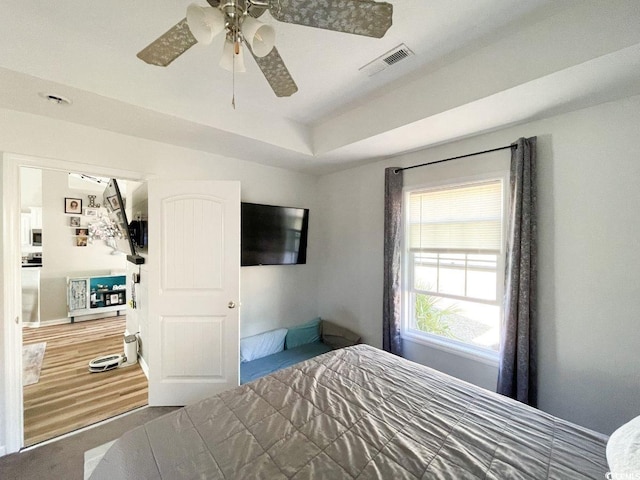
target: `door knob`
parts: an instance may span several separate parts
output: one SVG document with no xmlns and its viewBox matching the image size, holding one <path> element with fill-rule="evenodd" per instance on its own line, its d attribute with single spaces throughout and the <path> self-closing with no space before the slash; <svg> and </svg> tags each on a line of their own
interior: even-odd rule
<svg viewBox="0 0 640 480">
<path fill-rule="evenodd" d="M 236 305 L 233 301 L 229 301 L 228 306 L 229 309 L 232 309 L 236 307 Z"/>
</svg>

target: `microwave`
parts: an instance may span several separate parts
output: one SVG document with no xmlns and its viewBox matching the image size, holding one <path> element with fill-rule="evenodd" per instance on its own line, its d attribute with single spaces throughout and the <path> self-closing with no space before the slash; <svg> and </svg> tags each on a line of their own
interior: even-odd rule
<svg viewBox="0 0 640 480">
<path fill-rule="evenodd" d="M 42 246 L 42 233 L 41 229 L 32 229 L 31 232 L 31 245 L 34 246 Z"/>
</svg>

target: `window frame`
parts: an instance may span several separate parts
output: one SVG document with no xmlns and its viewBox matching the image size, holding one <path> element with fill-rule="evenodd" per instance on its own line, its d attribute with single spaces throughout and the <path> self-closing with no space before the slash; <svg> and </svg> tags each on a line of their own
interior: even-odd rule
<svg viewBox="0 0 640 480">
<path fill-rule="evenodd" d="M 496 269 L 496 302 L 466 297 L 456 297 L 451 295 L 434 293 L 447 298 L 458 298 L 464 301 L 473 301 L 479 303 L 496 305 L 500 308 L 499 321 L 501 326 L 504 315 L 504 277 L 506 257 L 506 235 L 510 210 L 509 205 L 509 171 L 501 170 L 465 177 L 451 177 L 431 182 L 403 187 L 403 233 L 401 245 L 402 249 L 402 274 L 401 337 L 410 341 L 480 362 L 492 366 L 497 366 L 499 362 L 499 353 L 495 351 L 457 340 L 447 338 L 412 328 L 412 320 L 413 310 L 411 303 L 413 296 L 416 291 L 413 287 L 414 275 L 414 270 L 412 266 L 412 255 L 408 247 L 410 225 L 408 208 L 410 193 L 425 190 L 453 188 L 485 182 L 498 180 L 502 181 L 502 218 L 501 247 L 498 255 Z"/>
</svg>

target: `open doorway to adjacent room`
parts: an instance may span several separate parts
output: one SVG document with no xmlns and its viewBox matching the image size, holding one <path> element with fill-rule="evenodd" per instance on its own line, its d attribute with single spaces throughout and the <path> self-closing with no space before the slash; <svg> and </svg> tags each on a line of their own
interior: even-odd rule
<svg viewBox="0 0 640 480">
<path fill-rule="evenodd" d="M 140 362 L 136 362 L 99 373 L 89 373 L 89 362 L 97 357 L 123 353 L 126 348 L 124 335 L 135 335 L 137 326 L 127 326 L 127 309 L 131 288 L 127 283 L 127 259 L 113 237 L 118 235 L 105 204 L 104 190 L 110 180 L 91 175 L 20 166 L 22 325 L 24 446 L 33 445 L 146 405 L 148 401 L 148 382 Z M 125 210 L 127 204 L 133 205 L 133 193 L 143 184 L 119 180 Z M 128 220 L 141 217 L 142 213 L 128 209 Z"/>
</svg>

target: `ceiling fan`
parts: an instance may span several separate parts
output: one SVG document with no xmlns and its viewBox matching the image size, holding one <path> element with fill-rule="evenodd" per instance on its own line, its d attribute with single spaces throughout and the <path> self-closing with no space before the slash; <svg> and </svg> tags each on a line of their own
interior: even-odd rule
<svg viewBox="0 0 640 480">
<path fill-rule="evenodd" d="M 274 28 L 257 20 L 266 10 L 278 21 L 347 33 L 382 38 L 392 23 L 392 4 L 370 0 L 207 0 L 208 6 L 203 7 L 192 3 L 188 8 L 186 17 L 138 53 L 137 57 L 152 65 L 167 66 L 196 43 L 209 44 L 218 33 L 225 32 L 224 48 L 220 66 L 233 72 L 244 71 L 242 43 L 246 45 L 277 97 L 287 97 L 299 90 L 275 46 Z"/>
</svg>

